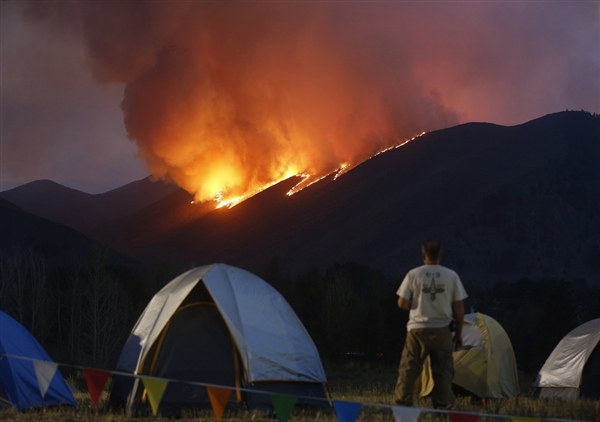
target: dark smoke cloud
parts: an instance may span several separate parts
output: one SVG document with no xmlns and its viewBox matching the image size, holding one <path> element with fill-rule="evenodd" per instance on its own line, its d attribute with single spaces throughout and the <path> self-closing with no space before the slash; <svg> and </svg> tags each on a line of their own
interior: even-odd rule
<svg viewBox="0 0 600 422">
<path fill-rule="evenodd" d="M 135 142 L 150 171 L 158 177 L 169 178 L 204 200 L 212 198 L 220 188 L 235 196 L 292 173 L 308 171 L 315 175 L 329 172 L 345 162 L 354 163 L 419 132 L 453 125 L 461 121 L 480 120 L 511 125 L 566 108 L 600 109 L 599 13 L 597 3 L 357 2 L 96 2 L 31 4 L 26 13 L 27 19 L 53 32 L 64 30 L 83 39 L 88 65 L 97 81 L 125 85 L 122 107 L 127 134 Z"/>
<path fill-rule="evenodd" d="M 119 107 L 123 88 L 115 84 L 100 86 L 93 79 L 84 62 L 85 56 L 81 40 L 71 27 L 59 26 L 53 29 L 54 19 L 45 20 L 36 25 L 29 25 L 22 21 L 22 3 L 4 1 L 0 6 L 1 73 L 0 118 L 0 189 L 5 190 L 38 179 L 48 178 L 67 186 L 95 193 L 115 188 L 147 175 L 140 160 L 135 159 L 135 145 L 128 142 Z"/>
</svg>

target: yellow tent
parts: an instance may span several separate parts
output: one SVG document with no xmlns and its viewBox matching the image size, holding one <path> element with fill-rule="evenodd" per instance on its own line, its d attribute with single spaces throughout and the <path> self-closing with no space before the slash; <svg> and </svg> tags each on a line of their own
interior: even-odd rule
<svg viewBox="0 0 600 422">
<path fill-rule="evenodd" d="M 518 378 L 515 355 L 509 337 L 499 323 L 489 316 L 479 313 L 465 314 L 463 328 L 463 347 L 453 353 L 455 373 L 452 383 L 478 396 L 484 398 L 505 398 L 516 397 L 519 392 Z M 428 359 L 424 366 L 421 379 L 421 397 L 430 395 L 434 384 Z"/>
</svg>

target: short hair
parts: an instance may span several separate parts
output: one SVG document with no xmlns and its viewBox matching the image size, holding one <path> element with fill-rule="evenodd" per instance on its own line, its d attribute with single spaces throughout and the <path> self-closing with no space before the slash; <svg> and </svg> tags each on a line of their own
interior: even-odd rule
<svg viewBox="0 0 600 422">
<path fill-rule="evenodd" d="M 422 253 L 431 260 L 435 260 L 439 259 L 441 252 L 441 244 L 438 240 L 430 239 L 422 244 Z"/>
</svg>

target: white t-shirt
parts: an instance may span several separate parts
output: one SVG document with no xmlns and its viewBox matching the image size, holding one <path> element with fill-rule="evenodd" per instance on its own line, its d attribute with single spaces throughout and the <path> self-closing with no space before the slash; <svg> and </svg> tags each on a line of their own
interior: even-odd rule
<svg viewBox="0 0 600 422">
<path fill-rule="evenodd" d="M 440 265 L 424 265 L 413 269 L 408 272 L 397 291 L 397 295 L 411 302 L 411 308 L 409 312 L 409 321 L 407 325 L 408 330 L 420 328 L 440 328 L 449 325 L 453 317 L 452 302 L 465 299 L 467 294 L 456 272 Z"/>
</svg>

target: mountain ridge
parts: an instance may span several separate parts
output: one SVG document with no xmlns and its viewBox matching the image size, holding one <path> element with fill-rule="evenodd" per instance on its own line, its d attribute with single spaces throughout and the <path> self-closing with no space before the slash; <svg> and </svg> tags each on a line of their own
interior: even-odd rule
<svg viewBox="0 0 600 422">
<path fill-rule="evenodd" d="M 156 201 L 177 189 L 175 186 L 160 181 L 152 182 L 149 176 L 144 179 L 132 182 L 118 188 L 99 194 L 91 194 L 63 186 L 50 180 L 45 179 L 34 181 L 0 193 L 0 197 L 5 199 L 26 211 L 43 218 L 66 225 L 88 235 L 97 226 L 103 222 L 130 214 Z"/>
<path fill-rule="evenodd" d="M 289 274 L 297 274 L 312 268 L 323 269 L 335 263 L 357 263 L 367 265 L 396 277 L 420 263 L 420 243 L 431 236 L 442 240 L 445 251 L 443 264 L 456 269 L 465 280 L 476 283 L 492 283 L 499 280 L 551 277 L 585 278 L 594 282 L 600 281 L 600 268 L 593 254 L 600 256 L 600 220 L 600 122 L 600 117 L 584 112 L 559 112 L 514 126 L 475 122 L 430 132 L 398 148 L 389 150 L 361 163 L 336 179 L 330 176 L 290 196 L 285 195 L 300 179 L 290 178 L 229 209 L 214 209 L 215 203 L 191 204 L 192 195 L 177 188 L 125 215 L 101 221 L 86 233 L 124 254 L 149 264 L 166 261 L 185 269 L 214 262 L 225 262 L 262 274 L 275 258 Z"/>
<path fill-rule="evenodd" d="M 51 221 L 30 213 L 5 199 L 0 197 L 0 249 L 4 258 L 9 260 L 18 258 L 23 252 L 30 251 L 34 253 L 36 257 L 43 258 L 45 262 L 51 266 L 59 266 L 82 265 L 89 257 L 94 249 L 108 252 L 108 263 L 129 266 L 139 266 L 137 262 L 110 249 L 82 233 L 72 228 L 56 222 Z M 13 262 L 7 263 L 14 266 Z"/>
<path fill-rule="evenodd" d="M 485 123 L 470 123 L 426 134 L 416 140 L 366 161 L 335 180 L 331 176 L 289 197 L 285 194 L 294 181 L 286 181 L 230 209 L 215 210 L 185 222 L 163 234 L 153 233 L 151 243 L 139 237 L 135 246 L 120 245 L 128 252 L 143 260 L 167 259 L 185 265 L 198 265 L 208 262 L 224 261 L 249 268 L 260 273 L 277 256 L 292 274 L 312 267 L 323 268 L 335 262 L 357 262 L 367 264 L 391 274 L 400 274 L 420 262 L 419 243 L 427 237 L 440 237 L 446 246 L 445 263 L 461 270 L 470 279 L 530 276 L 589 276 L 590 270 L 568 271 L 558 265 L 507 265 L 512 271 L 502 271 L 502 263 L 510 260 L 511 250 L 522 248 L 525 254 L 535 254 L 535 261 L 544 261 L 534 243 L 543 233 L 531 233 L 529 244 L 519 245 L 516 238 L 502 239 L 500 223 L 490 223 L 485 216 L 490 213 L 488 202 L 495 204 L 497 216 L 514 215 L 515 211 L 502 208 L 517 206 L 514 197 L 506 204 L 495 198 L 507 189 L 509 193 L 530 188 L 533 183 L 547 183 L 541 175 L 553 175 L 555 167 L 572 155 L 573 142 L 570 125 L 587 127 L 583 137 L 590 143 L 589 157 L 598 157 L 597 146 L 591 142 L 598 133 L 598 119 L 584 113 L 570 112 L 546 116 L 521 125 L 508 127 Z M 593 221 L 592 209 L 598 208 L 598 173 L 594 174 L 586 195 L 594 197 L 580 218 Z M 545 221 L 545 209 L 540 209 L 537 215 L 529 215 L 530 222 Z M 563 239 L 555 238 L 552 242 L 577 242 L 573 235 L 562 233 Z M 559 199 L 558 204 L 548 203 L 548 212 L 556 212 L 554 208 L 567 206 Z M 586 240 L 579 248 L 593 247 L 590 240 Z M 476 257 L 482 262 L 475 264 L 468 262 Z M 580 238 L 587 238 L 579 226 Z"/>
</svg>

